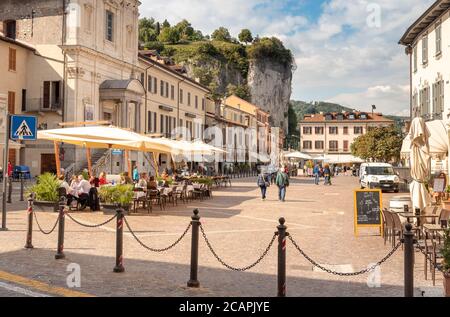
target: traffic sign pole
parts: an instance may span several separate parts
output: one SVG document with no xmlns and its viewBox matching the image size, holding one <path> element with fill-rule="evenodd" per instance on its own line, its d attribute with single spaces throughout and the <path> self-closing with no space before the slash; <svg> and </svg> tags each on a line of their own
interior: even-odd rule
<svg viewBox="0 0 450 317">
<path fill-rule="evenodd" d="M 6 223 L 7 211 L 7 181 L 9 177 L 8 174 L 8 168 L 9 146 L 10 124 L 10 116 L 7 109 L 9 108 L 5 107 L 5 117 L 6 121 L 5 142 L 4 148 L 3 167 L 3 188 L 2 211 L 2 222 L 1 231 L 7 231 Z"/>
</svg>

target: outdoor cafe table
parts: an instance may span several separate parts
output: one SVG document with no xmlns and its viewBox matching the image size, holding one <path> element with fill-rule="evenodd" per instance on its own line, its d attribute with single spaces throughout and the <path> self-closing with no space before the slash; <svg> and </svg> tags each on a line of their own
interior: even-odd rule
<svg viewBox="0 0 450 317">
<path fill-rule="evenodd" d="M 441 236 L 442 238 L 444 235 L 444 231 L 447 229 L 443 228 L 440 224 L 424 224 L 423 226 L 424 230 L 430 233 L 435 233 Z"/>
<path fill-rule="evenodd" d="M 411 219 L 417 219 L 417 226 L 420 226 L 421 219 L 424 218 L 431 218 L 436 219 L 440 217 L 439 215 L 417 215 L 414 213 L 399 213 L 399 215 L 407 219 L 408 223 L 411 223 Z"/>
</svg>

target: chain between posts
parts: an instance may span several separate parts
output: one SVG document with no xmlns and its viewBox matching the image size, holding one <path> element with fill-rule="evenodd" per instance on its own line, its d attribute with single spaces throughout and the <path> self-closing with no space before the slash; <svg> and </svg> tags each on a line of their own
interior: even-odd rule
<svg viewBox="0 0 450 317">
<path fill-rule="evenodd" d="M 37 217 L 36 212 L 33 212 L 34 218 L 38 227 L 39 231 L 43 234 L 46 235 L 48 235 L 52 234 L 55 230 L 59 222 L 60 218 L 58 217 L 53 227 L 50 231 L 46 232 L 47 231 L 43 230 L 39 222 Z"/>
<path fill-rule="evenodd" d="M 392 250 L 388 255 L 374 265 L 369 268 L 356 272 L 350 273 L 346 273 L 338 272 L 328 269 L 323 266 L 319 264 L 307 255 L 299 246 L 295 241 L 291 235 L 289 235 L 288 238 L 304 258 L 314 266 L 327 273 L 338 276 L 356 276 L 365 274 L 374 271 L 378 267 L 385 263 L 388 259 L 394 255 L 397 250 L 401 247 L 403 243 L 399 242 Z"/>
<path fill-rule="evenodd" d="M 74 222 L 79 225 L 84 227 L 91 228 L 98 228 L 106 225 L 113 221 L 115 218 L 116 220 L 117 215 L 115 215 L 110 219 L 106 221 L 103 223 L 95 225 L 91 225 L 85 224 L 79 221 L 74 218 L 67 212 L 66 211 L 66 216 Z"/>
<path fill-rule="evenodd" d="M 183 233 L 174 243 L 169 246 L 165 248 L 160 249 L 152 248 L 143 243 L 136 235 L 132 229 L 131 228 L 126 218 L 124 216 L 124 220 L 127 227 L 129 231 L 133 237 L 141 246 L 149 251 L 157 253 L 160 253 L 165 252 L 170 250 L 176 246 L 182 241 L 189 231 L 192 225 L 193 224 L 189 224 L 185 231 Z"/>
<path fill-rule="evenodd" d="M 203 226 L 200 224 L 200 229 L 203 237 L 209 249 L 215 258 L 225 267 L 233 271 L 235 271 L 242 272 L 247 271 L 253 268 L 261 262 L 266 256 L 272 247 L 278 235 L 277 233 L 274 234 L 268 246 L 260 257 L 252 264 L 246 267 L 242 268 L 236 268 L 226 263 L 220 258 L 212 247 L 212 246 L 209 241 L 204 230 Z"/>
</svg>

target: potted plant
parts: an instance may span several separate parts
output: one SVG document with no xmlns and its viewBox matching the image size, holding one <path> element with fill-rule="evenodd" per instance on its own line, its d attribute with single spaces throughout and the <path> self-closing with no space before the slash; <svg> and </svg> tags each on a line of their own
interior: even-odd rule
<svg viewBox="0 0 450 317">
<path fill-rule="evenodd" d="M 443 246 L 441 250 L 443 257 L 443 263 L 444 287 L 445 295 L 446 297 L 450 297 L 450 228 L 445 231 Z"/>
<path fill-rule="evenodd" d="M 130 207 L 132 203 L 134 194 L 133 191 L 133 185 L 117 185 L 115 186 L 105 186 L 101 187 L 99 193 L 99 197 L 101 201 L 101 205 L 105 211 L 109 211 L 116 212 L 117 208 L 122 208 L 126 211 L 129 211 Z"/>
<path fill-rule="evenodd" d="M 54 174 L 46 173 L 37 177 L 37 181 L 35 185 L 30 188 L 28 192 L 29 194 L 33 193 L 35 196 L 34 206 L 44 211 L 52 211 L 57 212 L 58 210 L 59 196 L 58 191 L 60 187 L 60 182 Z"/>
</svg>

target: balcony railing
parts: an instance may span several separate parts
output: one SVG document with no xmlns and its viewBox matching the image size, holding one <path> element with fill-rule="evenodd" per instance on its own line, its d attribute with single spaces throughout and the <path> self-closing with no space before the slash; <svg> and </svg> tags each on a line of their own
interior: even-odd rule
<svg viewBox="0 0 450 317">
<path fill-rule="evenodd" d="M 61 102 L 50 102 L 47 107 L 44 107 L 43 98 L 28 98 L 30 99 L 26 99 L 26 103 L 25 107 L 24 112 L 56 112 L 62 109 L 62 105 Z"/>
</svg>

